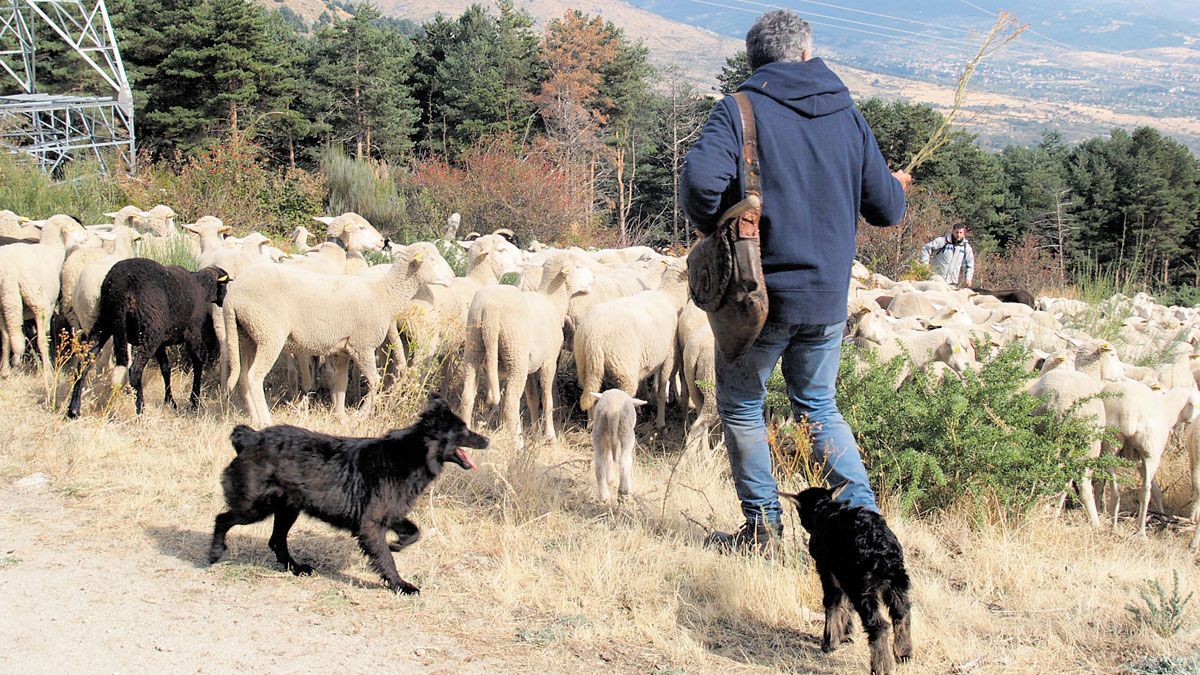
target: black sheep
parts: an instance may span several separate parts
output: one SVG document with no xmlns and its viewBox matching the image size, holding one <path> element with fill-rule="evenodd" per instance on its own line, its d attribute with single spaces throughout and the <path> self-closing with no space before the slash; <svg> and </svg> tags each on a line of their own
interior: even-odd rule
<svg viewBox="0 0 1200 675">
<path fill-rule="evenodd" d="M 798 494 L 778 493 L 798 507 L 801 523 L 810 535 L 809 549 L 821 581 L 824 595 L 825 621 L 822 649 L 826 652 L 836 649 L 847 637 L 852 627 L 851 606 L 857 611 L 869 638 L 871 673 L 889 674 L 894 672 L 896 659 L 902 662 L 911 659 L 912 649 L 909 590 L 910 582 L 904 563 L 903 548 L 881 515 L 864 507 L 850 506 L 836 498 L 846 483 L 836 488 L 810 488 Z M 888 644 L 889 625 L 881 609 L 881 601 L 888 609 L 895 628 L 894 647 Z"/>
<path fill-rule="evenodd" d="M 981 295 L 987 295 L 995 297 L 1003 302 L 1023 304 L 1035 309 L 1035 299 L 1032 294 L 1025 290 L 1021 289 L 1015 289 L 993 290 L 975 287 L 972 287 L 971 290 Z"/>
<path fill-rule="evenodd" d="M 222 304 L 229 278 L 221 268 L 208 267 L 194 273 L 177 266 L 164 266 L 149 259 L 133 258 L 115 263 L 102 283 L 98 318 L 89 338 L 92 342 L 91 358 L 80 372 L 73 389 L 67 416 L 74 419 L 80 415 L 82 386 L 103 345 L 111 338 L 115 360 L 119 366 L 129 366 L 129 380 L 136 393 L 136 410 L 139 415 L 143 408 L 142 373 L 151 356 L 158 362 L 165 385 L 165 404 L 174 406 L 170 382 L 170 363 L 166 347 L 183 344 L 191 361 L 194 376 L 190 400 L 193 409 L 198 408 L 203 365 L 217 341 L 210 317 L 210 304 Z M 127 345 L 133 347 L 132 364 L 129 360 Z"/>
</svg>

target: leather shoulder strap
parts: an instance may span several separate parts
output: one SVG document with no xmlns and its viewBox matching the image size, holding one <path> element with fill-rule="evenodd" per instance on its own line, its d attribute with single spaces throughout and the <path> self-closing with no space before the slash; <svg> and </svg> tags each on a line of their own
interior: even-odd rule
<svg viewBox="0 0 1200 675">
<path fill-rule="evenodd" d="M 761 196 L 761 172 L 758 153 L 758 143 L 756 125 L 751 103 L 746 93 L 738 92 L 733 95 L 739 109 L 742 122 L 743 132 L 742 158 L 747 164 L 745 174 L 746 179 L 745 191 L 747 196 L 751 194 Z"/>
</svg>

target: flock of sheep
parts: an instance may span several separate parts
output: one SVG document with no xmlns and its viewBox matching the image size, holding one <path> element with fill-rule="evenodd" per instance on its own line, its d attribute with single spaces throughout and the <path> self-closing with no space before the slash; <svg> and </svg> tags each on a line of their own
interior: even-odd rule
<svg viewBox="0 0 1200 675">
<path fill-rule="evenodd" d="M 442 386 L 469 425 L 474 421 L 481 386 L 485 405 L 498 410 L 500 423 L 523 439 L 521 401 L 525 402 L 529 423 L 544 440 L 555 440 L 555 382 L 574 373 L 582 392 L 579 407 L 593 412 L 597 483 L 603 500 L 619 464 L 621 496 L 631 491 L 633 428 L 642 382 L 656 405 L 655 428 L 666 426 L 665 408 L 672 393 L 685 412 L 696 411 L 685 443 L 706 446 L 719 421 L 709 383 L 714 381 L 714 339 L 705 314 L 688 300 L 686 261 L 642 247 L 590 251 L 533 245 L 523 251 L 508 230 L 454 241 L 454 218 L 444 241 L 394 245 L 357 213 L 317 219 L 327 226 L 328 241 L 309 246 L 307 230 L 298 227 L 287 255 L 258 232 L 236 240 L 218 218 L 209 216 L 177 229 L 173 210 L 161 205 L 147 212 L 131 206 L 111 214 L 114 223 L 84 227 L 67 215 L 34 222 L 0 210 L 0 376 L 6 376 L 26 351 L 23 322 L 33 319 L 42 368 L 50 372 L 49 318 L 56 312 L 80 335 L 113 339 L 114 381 L 127 375 L 141 402 L 141 370 L 152 357 L 160 364 L 171 403 L 166 345 L 183 344 L 195 369 L 192 403 L 198 404 L 200 369 L 209 355 L 219 355 L 218 373 L 227 391 L 238 391 L 254 426 L 271 425 L 266 376 L 279 366 L 279 387 L 300 395 L 312 392 L 323 363 L 335 412 L 343 416 L 352 364 L 367 382 L 366 411 L 384 380 L 383 363 L 397 370 L 422 362 L 442 369 Z M 1148 295 L 1116 296 L 1098 307 L 1057 297 L 1016 303 L 934 281 L 893 281 L 856 263 L 851 271 L 847 339 L 886 358 L 907 352 L 914 365 L 945 378 L 977 367 L 980 350 L 1022 341 L 1033 353 L 1030 368 L 1039 371 L 1029 390 L 1060 411 L 1075 410 L 1115 429 L 1114 448 L 1097 442 L 1091 453 L 1119 452 L 1140 461 L 1143 473 L 1138 526 L 1144 533 L 1153 480 L 1173 432 L 1182 432 L 1193 461 L 1193 482 L 1200 483 L 1196 455 L 1200 448 L 1200 310 L 1157 305 Z M 202 271 L 187 274 L 135 256 L 165 244 L 187 247 Z M 1085 333 L 1086 318 L 1106 313 L 1124 320 L 1114 344 Z M 1088 519 L 1101 524 L 1090 479 L 1079 485 Z M 466 276 L 457 277 L 442 252 L 465 254 Z M 1157 368 L 1131 365 L 1146 354 L 1162 355 Z M 392 262 L 372 266 L 363 255 L 383 250 Z M 71 414 L 80 414 L 81 376 L 72 397 Z M 506 275 L 516 275 L 516 284 L 500 282 Z"/>
</svg>

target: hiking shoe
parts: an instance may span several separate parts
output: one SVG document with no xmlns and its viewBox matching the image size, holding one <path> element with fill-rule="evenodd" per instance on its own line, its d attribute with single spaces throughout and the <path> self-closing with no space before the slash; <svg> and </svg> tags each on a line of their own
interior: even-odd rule
<svg viewBox="0 0 1200 675">
<path fill-rule="evenodd" d="M 783 532 L 782 523 L 751 522 L 747 521 L 736 532 L 730 533 L 716 531 L 705 538 L 704 546 L 726 553 L 756 554 L 770 560 L 775 558 L 778 552 Z"/>
</svg>

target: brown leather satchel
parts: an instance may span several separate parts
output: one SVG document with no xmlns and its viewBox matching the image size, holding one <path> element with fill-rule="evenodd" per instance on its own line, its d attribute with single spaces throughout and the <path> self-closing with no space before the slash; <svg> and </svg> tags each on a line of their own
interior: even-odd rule
<svg viewBox="0 0 1200 675">
<path fill-rule="evenodd" d="M 746 162 L 744 186 L 745 198 L 722 214 L 715 232 L 697 242 L 688 255 L 689 290 L 694 303 L 707 312 L 718 351 L 727 360 L 735 359 L 754 343 L 764 324 L 768 313 L 768 300 L 762 267 L 759 226 L 762 211 L 760 166 L 758 157 L 756 126 L 750 101 L 745 94 L 737 92 L 734 96 L 739 108 L 743 129 L 742 161 Z"/>
</svg>

